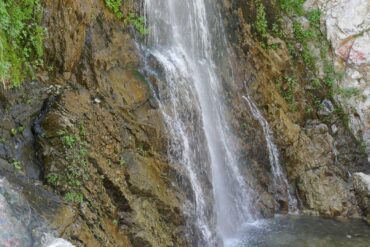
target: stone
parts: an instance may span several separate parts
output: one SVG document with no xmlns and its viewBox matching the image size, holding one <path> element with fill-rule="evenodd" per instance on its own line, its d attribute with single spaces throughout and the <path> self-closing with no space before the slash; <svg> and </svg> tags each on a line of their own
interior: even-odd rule
<svg viewBox="0 0 370 247">
<path fill-rule="evenodd" d="M 321 107 L 318 113 L 319 116 L 321 117 L 325 117 L 331 115 L 334 111 L 334 107 L 331 101 L 326 99 L 327 100 L 325 100 L 321 103 Z"/>
<path fill-rule="evenodd" d="M 370 175 L 362 173 L 354 173 L 353 176 L 353 183 L 356 195 L 357 200 L 362 211 L 368 222 L 370 222 Z"/>
<path fill-rule="evenodd" d="M 317 211 L 322 215 L 332 217 L 343 215 L 347 215 L 350 211 L 351 206 L 347 203 L 351 200 L 352 195 L 347 190 L 345 181 L 336 175 L 326 167 L 323 167 L 318 169 L 307 171 L 300 178 L 298 184 L 298 190 L 300 195 L 307 207 L 309 209 Z"/>
<path fill-rule="evenodd" d="M 334 123 L 331 127 L 331 130 L 333 134 L 336 134 L 338 132 L 338 128 Z"/>
<path fill-rule="evenodd" d="M 353 88 L 359 91 L 349 96 L 336 95 L 335 99 L 346 111 L 350 117 L 349 126 L 358 141 L 364 141 L 368 155 L 370 155 L 370 57 L 370 6 L 368 0 L 339 0 L 335 1 L 319 0 L 308 0 L 304 6 L 311 9 L 319 7 L 322 12 L 323 19 L 328 39 L 331 43 L 334 50 L 336 66 L 336 71 L 344 72 L 344 76 L 341 80 L 337 81 L 337 87 L 344 88 Z"/>
</svg>

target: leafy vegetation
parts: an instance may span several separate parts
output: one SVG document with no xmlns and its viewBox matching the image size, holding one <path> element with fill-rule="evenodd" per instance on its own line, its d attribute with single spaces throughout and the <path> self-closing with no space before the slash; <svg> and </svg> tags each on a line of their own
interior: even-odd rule
<svg viewBox="0 0 370 247">
<path fill-rule="evenodd" d="M 22 170 L 23 166 L 23 163 L 22 162 L 17 160 L 13 160 L 12 163 L 13 166 L 15 170 L 19 171 Z"/>
<path fill-rule="evenodd" d="M 129 13 L 125 20 L 126 25 L 127 24 L 131 24 L 141 35 L 147 35 L 149 32 L 148 27 L 147 29 L 145 23 L 145 19 L 143 16 L 139 16 L 133 13 Z"/>
<path fill-rule="evenodd" d="M 22 134 L 25 129 L 25 127 L 21 125 L 22 126 L 15 127 L 17 128 L 12 128 L 11 131 L 10 130 L 12 136 L 15 136 L 19 134 Z"/>
<path fill-rule="evenodd" d="M 277 85 L 281 95 L 288 103 L 292 111 L 296 111 L 297 109 L 297 100 L 296 102 L 295 94 L 297 90 L 298 85 L 298 81 L 296 78 L 292 77 L 284 76 L 285 77 L 279 79 Z"/>
<path fill-rule="evenodd" d="M 298 63 L 297 70 L 289 70 L 285 71 L 285 76 L 277 80 L 277 87 L 283 97 L 289 105 L 292 111 L 296 111 L 299 104 L 304 106 L 306 113 L 311 115 L 320 109 L 320 106 L 323 99 L 333 99 L 334 93 L 338 93 L 346 97 L 350 97 L 359 93 L 352 89 L 334 89 L 335 82 L 339 77 L 334 68 L 333 62 L 328 57 L 330 46 L 320 28 L 321 16 L 321 12 L 318 8 L 306 12 L 303 7 L 305 0 L 279 0 L 277 5 L 271 4 L 269 6 L 276 9 L 269 12 L 269 18 L 267 21 L 266 8 L 260 0 L 255 0 L 256 14 L 255 24 L 254 26 L 259 38 L 262 38 L 262 47 L 270 49 L 278 49 L 276 45 L 269 45 L 266 41 L 269 35 L 280 38 L 287 44 L 287 48 L 291 56 L 296 60 L 303 61 L 302 68 Z M 283 16 L 288 16 L 292 21 L 291 29 L 293 33 L 285 33 L 283 26 L 288 24 Z M 323 74 L 318 71 L 319 59 L 321 62 Z M 320 49 L 320 54 L 316 56 L 312 49 Z M 305 76 L 298 76 L 299 71 L 303 69 Z M 305 98 L 299 99 L 295 97 L 299 93 Z M 308 20 L 308 25 L 304 22 L 302 16 Z M 344 121 L 343 113 L 343 111 L 341 115 Z"/>
<path fill-rule="evenodd" d="M 87 153 L 87 143 L 83 139 L 86 133 L 82 123 L 79 127 L 79 133 L 76 135 L 72 133 L 67 132 L 66 130 L 62 130 L 57 133 L 63 145 L 64 149 L 63 154 L 65 158 L 67 166 L 62 170 L 56 168 L 49 173 L 47 177 L 47 182 L 54 187 L 61 187 L 64 192 L 65 192 L 64 197 L 66 201 L 80 203 L 84 200 L 81 191 L 81 187 L 89 178 L 87 171 Z"/>
<path fill-rule="evenodd" d="M 351 96 L 356 96 L 360 94 L 361 91 L 357 88 L 351 87 L 347 87 L 349 88 L 339 88 L 337 89 L 338 93 L 344 97 L 349 98 L 353 97 Z"/>
<path fill-rule="evenodd" d="M 304 30 L 302 26 L 299 22 L 295 21 L 293 24 L 293 29 L 296 40 L 300 43 L 302 47 L 302 51 L 301 52 L 302 58 L 306 65 L 308 67 L 313 70 L 314 68 L 315 70 L 315 59 L 312 55 L 309 48 L 308 43 L 309 40 L 313 39 L 314 35 L 315 36 L 313 31 L 311 30 Z"/>
<path fill-rule="evenodd" d="M 279 3 L 280 7 L 286 14 L 291 15 L 300 15 L 300 16 L 304 15 L 303 2 L 304 4 L 305 0 L 280 0 Z"/>
<path fill-rule="evenodd" d="M 123 14 L 120 9 L 122 2 L 122 0 L 105 0 L 105 3 L 108 8 L 115 14 L 118 19 L 122 19 L 123 18 Z"/>
<path fill-rule="evenodd" d="M 262 38 L 267 38 L 268 36 L 268 24 L 266 18 L 266 14 L 264 5 L 259 1 L 256 2 L 257 6 L 257 10 L 256 23 L 256 28 L 257 32 L 261 35 Z"/>
<path fill-rule="evenodd" d="M 125 167 L 127 164 L 126 160 L 122 158 L 119 160 L 119 164 L 121 167 Z"/>
<path fill-rule="evenodd" d="M 20 83 L 28 77 L 33 77 L 37 68 L 43 65 L 43 41 L 45 34 L 45 29 L 41 26 L 42 8 L 39 0 L 4 0 L 0 2 L 0 79 L 5 89 L 9 85 L 15 87 L 20 85 Z"/>
<path fill-rule="evenodd" d="M 69 202 L 80 203 L 82 203 L 84 198 L 82 194 L 78 192 L 67 192 L 64 197 L 65 200 Z"/>
<path fill-rule="evenodd" d="M 317 9 L 310 11 L 308 14 L 308 19 L 310 23 L 311 27 L 315 28 L 316 29 L 320 29 L 320 25 L 321 11 L 318 9 Z"/>
<path fill-rule="evenodd" d="M 123 20 L 123 22 L 127 25 L 132 25 L 135 29 L 136 31 L 142 35 L 144 35 L 148 34 L 149 30 L 147 29 L 145 24 L 145 20 L 143 16 L 140 16 L 132 12 L 125 16 L 124 15 L 121 9 L 122 1 L 123 0 L 105 0 L 105 4 L 115 15 L 118 19 Z"/>
</svg>

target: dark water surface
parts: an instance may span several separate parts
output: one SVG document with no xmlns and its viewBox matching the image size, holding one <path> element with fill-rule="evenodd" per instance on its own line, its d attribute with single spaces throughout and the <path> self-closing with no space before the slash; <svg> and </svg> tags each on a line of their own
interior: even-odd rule
<svg viewBox="0 0 370 247">
<path fill-rule="evenodd" d="M 370 247 L 370 226 L 360 220 L 351 220 L 343 222 L 340 221 L 324 219 L 319 217 L 305 216 L 279 216 L 273 219 L 263 220 L 255 223 L 242 226 L 241 231 L 232 239 L 228 239 L 225 243 L 225 247 L 281 247 L 285 246 L 300 247 Z"/>
</svg>

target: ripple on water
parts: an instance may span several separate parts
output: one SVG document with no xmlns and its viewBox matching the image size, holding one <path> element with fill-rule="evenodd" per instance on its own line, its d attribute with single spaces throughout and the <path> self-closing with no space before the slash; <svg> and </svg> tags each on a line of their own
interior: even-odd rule
<svg viewBox="0 0 370 247">
<path fill-rule="evenodd" d="M 360 220 L 351 220 L 344 222 L 333 220 L 324 219 L 319 217 L 301 216 L 280 216 L 273 219 L 263 220 L 250 224 L 243 225 L 238 233 L 234 237 L 225 241 L 224 246 L 227 247 L 283 247 L 287 246 L 302 247 L 370 247 L 370 228 L 367 224 Z"/>
</svg>

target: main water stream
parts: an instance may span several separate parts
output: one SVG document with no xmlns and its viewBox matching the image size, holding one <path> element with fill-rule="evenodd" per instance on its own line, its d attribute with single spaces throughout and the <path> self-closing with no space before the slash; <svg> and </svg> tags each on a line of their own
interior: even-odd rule
<svg viewBox="0 0 370 247">
<path fill-rule="evenodd" d="M 228 121 L 225 117 L 227 109 L 223 101 L 224 94 L 219 75 L 219 60 L 215 58 L 227 55 L 227 45 L 220 18 L 214 19 L 219 16 L 215 1 L 199 0 L 180 1 L 166 0 L 145 0 L 146 15 L 150 32 L 148 43 L 150 55 L 155 57 L 163 69 L 166 88 L 159 92 L 159 99 L 166 123 L 171 135 L 170 156 L 174 163 L 180 163 L 187 171 L 194 195 L 195 205 L 193 215 L 200 233 L 199 240 L 199 246 L 214 246 L 216 242 L 227 238 L 236 231 L 237 226 L 253 220 L 249 198 L 250 190 L 246 184 L 239 170 L 235 145 L 231 140 L 232 135 Z M 211 185 L 212 191 L 207 190 L 207 180 Z"/>
<path fill-rule="evenodd" d="M 247 184 L 240 170 L 237 148 L 232 140 L 233 133 L 227 116 L 228 110 L 224 99 L 225 93 L 220 75 L 225 66 L 232 70 L 228 58 L 228 44 L 221 17 L 214 0 L 145 0 L 145 14 L 150 33 L 147 39 L 146 60 L 146 71 L 158 79 L 154 89 L 170 135 L 169 156 L 172 163 L 186 172 L 193 195 L 192 202 L 184 206 L 184 210 L 192 220 L 192 224 L 198 234 L 190 236 L 192 245 L 198 246 L 330 246 L 327 239 L 322 240 L 317 229 L 326 229 L 326 233 L 341 240 L 337 244 L 351 242 L 351 239 L 336 235 L 337 225 L 330 221 L 322 221 L 315 218 L 278 218 L 274 220 L 258 221 L 253 212 L 250 198 L 254 192 Z M 289 185 L 280 164 L 277 148 L 273 142 L 272 134 L 267 122 L 249 96 L 245 95 L 244 99 L 252 115 L 260 124 L 265 136 L 274 183 L 286 189 L 291 211 L 296 210 L 296 202 L 289 192 Z M 369 242 L 369 235 L 361 231 L 359 226 L 358 236 L 362 236 L 357 247 Z M 319 242 L 309 245 L 314 235 Z M 318 228 L 306 228 L 310 224 L 318 224 Z M 348 223 L 342 230 L 348 232 Z M 271 235 L 266 239 L 266 234 Z M 233 80 L 232 75 L 228 79 Z"/>
</svg>

